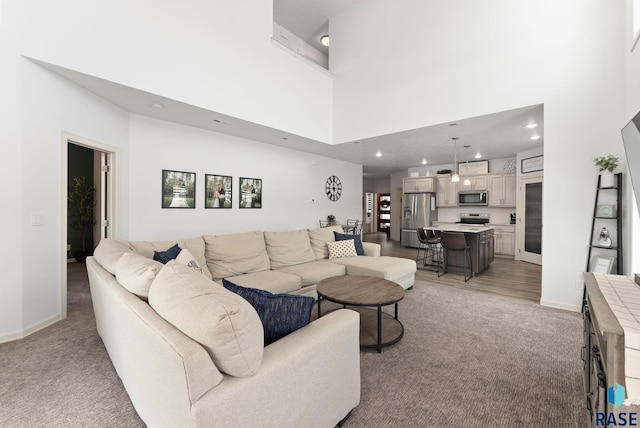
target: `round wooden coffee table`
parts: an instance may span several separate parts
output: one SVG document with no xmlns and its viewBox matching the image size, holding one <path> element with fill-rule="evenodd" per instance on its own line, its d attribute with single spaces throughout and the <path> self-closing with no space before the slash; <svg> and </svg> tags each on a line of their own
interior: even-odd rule
<svg viewBox="0 0 640 428">
<path fill-rule="evenodd" d="M 345 275 L 322 280 L 317 284 L 318 302 L 318 317 L 321 317 L 321 301 L 326 300 L 347 306 L 360 313 L 360 348 L 374 348 L 380 353 L 382 348 L 396 343 L 403 337 L 404 327 L 398 319 L 398 302 L 404 298 L 404 289 L 397 283 L 383 279 L 365 276 Z M 395 314 L 392 316 L 382 311 L 382 307 L 395 304 Z M 365 308 L 374 306 L 376 309 Z"/>
</svg>

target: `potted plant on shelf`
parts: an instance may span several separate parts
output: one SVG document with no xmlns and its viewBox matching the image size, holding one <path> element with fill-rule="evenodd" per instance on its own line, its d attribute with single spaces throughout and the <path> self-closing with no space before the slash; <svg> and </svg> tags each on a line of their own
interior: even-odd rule
<svg viewBox="0 0 640 428">
<path fill-rule="evenodd" d="M 600 183 L 600 187 L 606 188 L 607 187 L 613 187 L 615 183 L 614 176 L 613 172 L 618 165 L 618 157 L 611 155 L 604 157 L 597 157 L 593 160 L 595 165 L 599 167 L 599 171 L 601 172 Z"/>
<path fill-rule="evenodd" d="M 68 192 L 69 223 L 72 228 L 80 232 L 82 243 L 82 250 L 75 253 L 74 256 L 78 262 L 84 262 L 87 255 L 86 241 L 87 233 L 95 224 L 94 210 L 95 204 L 95 189 L 87 184 L 85 176 L 80 178 L 74 178 Z"/>
<path fill-rule="evenodd" d="M 336 218 L 333 214 L 329 214 L 327 217 L 327 221 L 330 227 L 331 226 L 336 225 Z"/>
</svg>

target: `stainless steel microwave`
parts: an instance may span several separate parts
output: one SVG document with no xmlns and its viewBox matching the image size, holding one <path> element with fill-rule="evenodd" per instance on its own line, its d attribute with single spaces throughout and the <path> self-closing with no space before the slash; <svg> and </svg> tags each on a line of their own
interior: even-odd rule
<svg viewBox="0 0 640 428">
<path fill-rule="evenodd" d="M 458 206 L 488 206 L 488 191 L 460 191 L 458 194 Z"/>
</svg>

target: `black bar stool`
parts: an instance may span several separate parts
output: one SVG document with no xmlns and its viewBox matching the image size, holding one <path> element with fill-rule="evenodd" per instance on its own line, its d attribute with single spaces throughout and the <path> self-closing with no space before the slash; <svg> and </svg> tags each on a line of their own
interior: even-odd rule
<svg viewBox="0 0 640 428">
<path fill-rule="evenodd" d="M 438 277 L 447 273 L 448 261 L 448 252 L 464 252 L 464 279 L 466 283 L 473 275 L 470 246 L 468 247 L 464 234 L 460 232 L 445 232 L 441 232 L 440 241 L 444 254 L 442 266 L 443 266 L 443 271 L 441 275 L 440 270 L 440 265 L 438 265 Z M 467 278 L 467 266 L 469 270 L 469 275 Z"/>
</svg>

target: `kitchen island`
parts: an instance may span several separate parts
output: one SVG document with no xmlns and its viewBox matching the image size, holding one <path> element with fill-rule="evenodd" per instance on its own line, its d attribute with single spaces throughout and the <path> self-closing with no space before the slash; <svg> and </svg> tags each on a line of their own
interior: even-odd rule
<svg viewBox="0 0 640 428">
<path fill-rule="evenodd" d="M 467 243 L 471 249 L 471 255 L 472 271 L 474 275 L 480 274 L 489 268 L 494 259 L 494 230 L 493 226 L 462 224 L 442 224 L 435 226 L 425 227 L 425 230 L 455 232 L 463 232 Z M 463 269 L 464 265 L 464 254 L 461 252 L 453 252 L 449 253 L 448 268 L 458 268 Z"/>
</svg>

